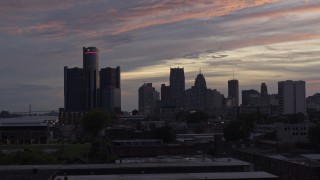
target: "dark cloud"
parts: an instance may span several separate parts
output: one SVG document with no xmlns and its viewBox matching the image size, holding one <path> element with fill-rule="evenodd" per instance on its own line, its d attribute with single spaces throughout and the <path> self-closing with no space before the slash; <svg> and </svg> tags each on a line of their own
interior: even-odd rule
<svg viewBox="0 0 320 180">
<path fill-rule="evenodd" d="M 199 58 L 199 56 L 203 53 L 199 52 L 191 52 L 193 53 L 189 53 L 183 56 L 183 58 L 190 59 L 195 59 Z"/>
</svg>

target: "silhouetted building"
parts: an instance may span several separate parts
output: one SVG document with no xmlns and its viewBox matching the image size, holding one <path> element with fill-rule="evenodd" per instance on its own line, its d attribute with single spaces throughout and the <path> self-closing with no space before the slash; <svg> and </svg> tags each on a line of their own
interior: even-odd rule
<svg viewBox="0 0 320 180">
<path fill-rule="evenodd" d="M 30 116 L 30 117 L 8 118 L 1 118 L 0 121 L 0 144 L 46 144 L 49 137 L 49 130 L 48 123 L 44 120 L 54 118 L 45 116 L 37 117 Z"/>
<path fill-rule="evenodd" d="M 305 81 L 298 81 L 286 80 L 288 81 L 284 81 L 278 82 L 278 91 L 279 109 L 279 113 L 282 114 L 292 114 L 301 112 L 302 113 L 306 114 L 306 98 L 305 85 Z"/>
<path fill-rule="evenodd" d="M 85 97 L 85 110 L 88 111 L 95 108 L 98 108 L 100 103 L 99 91 L 100 91 L 99 70 L 99 49 L 95 47 L 83 47 L 83 61 L 84 77 Z"/>
<path fill-rule="evenodd" d="M 207 104 L 208 108 L 207 106 L 209 113 L 211 110 L 211 112 L 216 109 L 220 109 L 224 107 L 223 106 L 224 95 L 220 93 L 220 92 L 215 89 L 214 90 L 210 89 L 208 89 L 207 92 Z"/>
<path fill-rule="evenodd" d="M 168 100 L 170 97 L 170 86 L 166 86 L 165 84 L 161 84 L 161 100 Z"/>
<path fill-rule="evenodd" d="M 269 100 L 270 105 L 275 106 L 279 106 L 278 95 L 279 94 L 270 94 L 269 96 L 268 94 Z"/>
<path fill-rule="evenodd" d="M 242 105 L 245 106 L 252 105 L 250 106 L 255 106 L 260 105 L 260 94 L 257 90 L 251 89 L 249 90 L 243 90 L 242 93 Z"/>
<path fill-rule="evenodd" d="M 121 113 L 121 97 L 120 76 L 120 68 L 119 66 L 115 68 L 113 68 L 107 67 L 100 70 L 100 85 L 101 107 L 106 109 L 111 112 Z"/>
<path fill-rule="evenodd" d="M 84 72 L 82 68 L 72 68 L 64 67 L 64 106 L 66 111 L 71 111 L 75 112 L 84 111 Z"/>
<path fill-rule="evenodd" d="M 269 97 L 266 83 L 262 83 L 261 86 L 260 97 L 261 95 L 260 100 L 260 104 L 266 106 L 270 105 L 270 101 Z"/>
<path fill-rule="evenodd" d="M 229 80 L 228 83 L 228 99 L 232 100 L 231 101 L 231 107 L 238 107 L 239 105 L 239 84 L 238 80 Z"/>
<path fill-rule="evenodd" d="M 261 92 L 260 92 L 262 97 L 268 96 L 268 92 L 266 83 L 262 83 L 261 86 Z"/>
<path fill-rule="evenodd" d="M 186 106 L 188 110 L 194 109 L 195 110 L 199 110 L 205 112 L 207 111 L 207 88 L 205 79 L 203 75 L 204 74 L 199 73 L 196 78 L 194 86 L 191 87 L 191 89 L 186 90 Z"/>
<path fill-rule="evenodd" d="M 312 110 L 319 111 L 320 109 L 320 93 L 315 93 L 314 95 L 307 97 L 306 102 L 307 100 L 307 105 L 308 109 L 314 109 Z"/>
<path fill-rule="evenodd" d="M 87 113 L 83 111 L 68 111 L 63 108 L 59 108 L 59 125 L 62 126 L 75 125 L 79 125 L 81 120 L 84 116 Z"/>
<path fill-rule="evenodd" d="M 138 101 L 139 107 L 139 113 L 145 115 L 151 115 L 155 112 L 156 106 L 158 104 L 156 104 L 159 99 L 159 92 L 156 91 L 154 87 L 152 87 L 152 83 L 144 83 L 139 89 L 139 103 Z"/>
<path fill-rule="evenodd" d="M 185 69 L 177 67 L 179 68 L 170 68 L 170 99 L 174 100 L 176 109 L 183 109 L 184 107 L 185 89 L 185 81 L 184 70 Z"/>
<path fill-rule="evenodd" d="M 195 91 L 196 99 L 195 103 L 199 109 L 199 110 L 206 111 L 207 109 L 207 88 L 205 79 L 203 75 L 201 73 L 197 75 L 195 82 Z"/>
<path fill-rule="evenodd" d="M 166 86 L 165 84 L 161 84 L 161 102 L 160 107 L 163 113 L 164 112 L 175 112 L 176 104 L 175 99 L 171 99 L 170 94 L 170 86 Z"/>
</svg>

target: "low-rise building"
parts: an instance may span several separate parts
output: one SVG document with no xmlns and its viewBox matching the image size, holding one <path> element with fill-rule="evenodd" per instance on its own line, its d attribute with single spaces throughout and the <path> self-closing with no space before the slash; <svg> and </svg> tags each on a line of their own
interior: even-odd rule
<svg viewBox="0 0 320 180">
<path fill-rule="evenodd" d="M 256 124 L 255 128 L 255 132 L 258 133 L 267 133 L 276 132 L 277 139 L 280 141 L 290 143 L 304 142 L 308 142 L 308 132 L 309 128 L 313 125 L 311 124 L 313 123 L 305 121 L 307 122 L 296 124 L 281 123 L 265 124 Z"/>
<path fill-rule="evenodd" d="M 12 118 L 8 118 L 0 119 L 0 140 L 2 144 L 43 144 L 47 143 L 47 139 L 49 138 L 49 131 L 48 122 L 53 121 L 54 121 L 56 117 L 36 116 L 34 117 L 26 117 Z"/>
<path fill-rule="evenodd" d="M 320 176 L 320 170 L 319 155 L 315 154 L 310 154 L 288 153 L 284 153 L 280 154 L 270 150 L 254 148 L 250 148 L 248 149 L 234 149 L 233 154 L 234 157 L 245 161 L 253 163 L 256 171 L 265 171 L 277 175 L 282 180 L 318 180 Z"/>
</svg>

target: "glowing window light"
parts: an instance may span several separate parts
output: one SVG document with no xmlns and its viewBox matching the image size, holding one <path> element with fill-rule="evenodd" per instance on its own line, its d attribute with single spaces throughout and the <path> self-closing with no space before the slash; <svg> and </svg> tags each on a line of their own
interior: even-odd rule
<svg viewBox="0 0 320 180">
<path fill-rule="evenodd" d="M 85 52 L 85 54 L 96 54 L 96 52 Z"/>
</svg>

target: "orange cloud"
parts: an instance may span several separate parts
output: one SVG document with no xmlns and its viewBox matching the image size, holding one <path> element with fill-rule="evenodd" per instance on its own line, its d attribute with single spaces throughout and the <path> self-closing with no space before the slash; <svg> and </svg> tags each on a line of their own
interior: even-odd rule
<svg viewBox="0 0 320 180">
<path fill-rule="evenodd" d="M 288 42 L 301 41 L 305 40 L 320 39 L 320 34 L 289 34 L 283 35 L 279 34 L 279 35 L 266 36 L 252 39 L 246 39 L 246 41 L 241 40 L 239 41 L 233 41 L 235 42 L 230 45 L 231 46 L 230 49 L 233 49 L 245 47 L 260 45 L 275 44 L 275 43 Z"/>
<path fill-rule="evenodd" d="M 74 0 L 67 0 L 69 1 L 63 0 L 53 0 L 55 1 L 49 0 L 40 0 L 42 1 L 36 0 L 18 0 L 16 1 L 0 1 L 0 12 L 10 12 L 13 10 L 17 10 L 17 9 L 25 11 L 42 11 L 62 9 L 68 9 L 73 7 L 79 5 L 87 3 L 92 3 L 92 1 L 90 0 L 80 0 L 82 1 Z"/>
<path fill-rule="evenodd" d="M 260 6 L 269 3 L 279 2 L 281 0 L 240 0 L 236 1 L 214 0 L 205 0 L 191 1 L 177 0 L 173 2 L 169 0 L 167 0 L 148 6 L 142 6 L 133 8 L 129 10 L 133 12 L 128 16 L 119 18 L 126 21 L 114 32 L 117 33 L 121 33 L 151 26 L 177 22 L 182 21 L 194 19 L 203 19 L 213 17 L 223 16 L 242 9 Z"/>
<path fill-rule="evenodd" d="M 259 18 L 263 18 L 267 17 L 268 18 L 272 18 L 284 15 L 300 14 L 311 13 L 319 13 L 320 11 L 320 4 L 316 4 L 318 5 L 310 5 L 301 7 L 297 7 L 289 9 L 279 11 L 265 12 L 261 13 L 257 13 L 250 15 L 250 18 L 256 19 Z"/>
<path fill-rule="evenodd" d="M 27 27 L 20 27 L 16 25 L 7 27 L 1 29 L 5 29 L 9 34 L 23 34 L 32 36 L 35 35 L 39 35 L 43 37 L 45 36 L 46 37 L 50 39 L 61 39 L 66 33 L 65 23 L 60 21 L 49 21 L 51 22 L 44 23 L 40 23 L 31 25 Z"/>
</svg>

